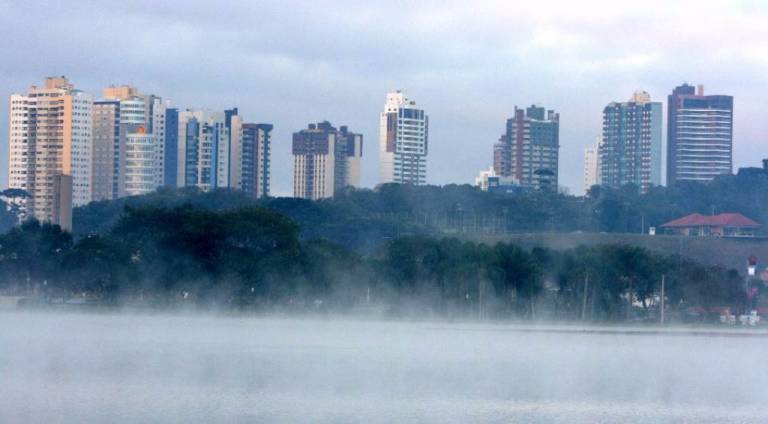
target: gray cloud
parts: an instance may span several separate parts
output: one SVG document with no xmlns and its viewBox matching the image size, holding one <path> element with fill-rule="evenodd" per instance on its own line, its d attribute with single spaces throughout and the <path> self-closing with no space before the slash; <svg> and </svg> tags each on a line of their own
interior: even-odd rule
<svg viewBox="0 0 768 424">
<path fill-rule="evenodd" d="M 323 118 L 365 134 L 363 183 L 371 187 L 377 182 L 378 115 L 387 90 L 404 87 L 429 113 L 431 119 L 429 173 L 430 183 L 471 182 L 476 172 L 490 163 L 492 148 L 514 106 L 538 103 L 561 112 L 561 182 L 576 192 L 580 187 L 582 151 L 600 132 L 602 106 L 613 100 L 625 100 L 635 88 L 645 89 L 662 101 L 675 85 L 685 81 L 705 84 L 709 91 L 736 95 L 735 148 L 737 166 L 752 165 L 767 155 L 765 112 L 768 106 L 763 89 L 768 81 L 768 15 L 762 2 L 667 2 L 655 0 L 632 5 L 593 0 L 584 2 L 549 2 L 546 8 L 512 2 L 327 2 L 277 1 L 216 3 L 197 1 L 174 2 L 139 1 L 1 2 L 0 39 L 4 54 L 0 62 L 0 96 L 22 91 L 48 74 L 66 74 L 78 87 L 97 94 L 105 84 L 129 83 L 172 100 L 178 107 L 220 108 L 238 106 L 247 121 L 274 122 L 274 189 L 277 194 L 291 194 L 290 133 Z M 7 166 L 7 100 L 0 113 L 5 149 L 0 157 L 1 171 Z M 6 172 L 2 172 L 1 184 L 6 184 Z"/>
</svg>

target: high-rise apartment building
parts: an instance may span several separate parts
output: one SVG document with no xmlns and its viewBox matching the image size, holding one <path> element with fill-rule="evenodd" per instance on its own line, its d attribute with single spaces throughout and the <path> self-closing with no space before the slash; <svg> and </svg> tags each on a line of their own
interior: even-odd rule
<svg viewBox="0 0 768 424">
<path fill-rule="evenodd" d="M 140 94 L 135 87 L 123 85 L 106 87 L 102 94 L 103 100 L 95 102 L 95 115 L 93 127 L 94 141 L 94 149 L 92 195 L 94 200 L 113 199 L 124 196 L 145 194 L 153 191 L 164 184 L 164 164 L 166 137 L 166 110 L 168 105 L 158 96 Z"/>
<path fill-rule="evenodd" d="M 584 164 L 583 187 L 584 193 L 587 193 L 590 189 L 592 187 L 600 184 L 600 170 L 599 149 L 602 142 L 602 137 L 598 137 L 595 145 L 589 147 L 584 150 Z"/>
<path fill-rule="evenodd" d="M 92 200 L 113 199 L 117 197 L 119 185 L 120 153 L 121 146 L 120 141 L 125 135 L 121 135 L 120 114 L 120 102 L 116 100 L 100 100 L 93 103 L 93 126 L 92 130 L 93 140 L 92 175 Z"/>
<path fill-rule="evenodd" d="M 25 94 L 13 94 L 10 98 L 9 141 L 9 187 L 26 190 L 31 196 L 27 203 L 27 210 L 38 220 L 60 225 L 64 229 L 71 230 L 71 205 L 85 205 L 91 198 L 92 124 L 93 99 L 87 94 L 74 88 L 65 77 L 48 77 L 42 87 L 31 86 Z"/>
<path fill-rule="evenodd" d="M 123 169 L 124 179 L 123 192 L 126 196 L 147 194 L 152 192 L 162 185 L 162 162 L 160 158 L 160 149 L 157 137 L 153 133 L 148 133 L 145 127 L 139 127 L 126 135 L 125 144 L 125 165 Z"/>
<path fill-rule="evenodd" d="M 179 187 L 180 183 L 177 180 L 178 156 L 179 128 L 179 111 L 175 108 L 166 108 L 165 127 L 165 145 L 163 153 L 164 157 L 163 172 L 163 185 L 167 187 L 174 188 Z"/>
<path fill-rule="evenodd" d="M 307 129 L 294 133 L 292 149 L 294 158 L 294 196 L 314 200 L 332 197 L 336 191 L 348 186 L 359 186 L 360 176 L 360 161 L 362 154 L 362 135 L 350 132 L 345 125 L 336 130 L 328 121 L 315 124 L 310 124 Z"/>
<path fill-rule="evenodd" d="M 173 135 L 166 137 L 167 154 L 165 156 L 166 169 L 175 165 L 175 175 L 166 174 L 166 185 L 193 186 L 206 190 L 221 188 L 229 188 L 243 190 L 254 198 L 268 196 L 270 188 L 271 144 L 272 124 L 261 124 L 244 123 L 236 108 L 220 112 L 211 112 L 199 110 L 188 110 L 179 112 L 174 110 L 166 114 L 166 129 L 175 124 L 177 130 Z M 173 157 L 170 150 L 176 151 Z"/>
<path fill-rule="evenodd" d="M 520 182 L 523 187 L 528 187 L 540 190 L 556 190 L 558 182 L 559 144 L 559 115 L 553 111 L 533 105 L 525 109 L 515 108 L 513 117 L 508 119 L 506 125 L 506 130 L 494 147 L 494 168 L 497 175 L 504 177 L 511 177 Z"/>
<path fill-rule="evenodd" d="M 145 190 L 149 188 L 148 180 L 152 182 L 150 191 L 154 191 L 158 188 L 164 186 L 165 174 L 165 149 L 168 148 L 168 141 L 165 137 L 168 135 L 167 124 L 167 111 L 170 107 L 170 102 L 159 97 L 151 96 L 150 111 L 152 117 L 148 126 L 145 127 L 145 132 L 151 132 L 153 139 L 151 181 L 148 175 L 144 177 Z"/>
<path fill-rule="evenodd" d="M 242 144 L 243 138 L 242 130 L 243 122 L 237 108 L 224 111 L 225 121 L 225 125 L 227 128 L 228 138 L 226 152 L 226 158 L 219 156 L 219 167 L 221 174 L 220 181 L 227 184 L 226 187 L 236 189 L 240 189 L 242 184 L 242 152 L 243 148 Z"/>
<path fill-rule="evenodd" d="M 227 179 L 228 187 L 236 189 L 240 189 L 242 185 L 242 174 L 243 148 L 242 144 L 243 138 L 243 124 L 242 117 L 238 115 L 238 109 L 234 108 L 230 110 L 225 110 L 225 124 L 227 127 L 229 139 L 228 142 L 228 160 Z"/>
<path fill-rule="evenodd" d="M 424 110 L 418 108 L 413 100 L 408 99 L 402 91 L 387 93 L 384 109 L 380 116 L 379 160 L 380 183 L 399 183 L 421 185 L 426 184 L 428 145 L 428 117 Z"/>
<path fill-rule="evenodd" d="M 229 128 L 225 121 L 225 114 L 220 112 L 189 111 L 179 112 L 178 149 L 178 181 L 182 181 L 184 186 L 191 187 L 197 187 L 205 191 L 217 188 L 229 188 L 229 140 Z"/>
<path fill-rule="evenodd" d="M 271 132 L 274 127 L 270 124 L 261 124 L 246 123 L 242 125 L 240 164 L 241 164 L 240 179 L 238 187 L 252 198 L 259 198 L 270 195 L 271 173 Z"/>
<path fill-rule="evenodd" d="M 635 184 L 645 193 L 650 187 L 661 185 L 662 135 L 662 103 L 652 102 L 650 96 L 647 92 L 638 91 L 625 103 L 612 102 L 603 109 L 603 130 L 602 143 L 599 149 L 600 173 L 600 184 L 610 187 L 618 188 L 628 184 Z"/>
<path fill-rule="evenodd" d="M 703 86 L 699 85 L 697 89 L 690 85 L 684 84 L 675 88 L 668 98 L 667 175 L 668 186 L 680 181 L 693 181 L 707 183 L 719 175 L 732 174 L 733 120 L 733 97 L 724 95 L 704 95 Z"/>
</svg>

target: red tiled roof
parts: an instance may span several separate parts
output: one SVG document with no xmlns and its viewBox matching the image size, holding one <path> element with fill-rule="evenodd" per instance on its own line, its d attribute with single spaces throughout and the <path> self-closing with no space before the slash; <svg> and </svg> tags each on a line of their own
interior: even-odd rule
<svg viewBox="0 0 768 424">
<path fill-rule="evenodd" d="M 759 228 L 760 224 L 738 213 L 725 213 L 712 216 L 707 216 L 699 214 L 692 214 L 666 223 L 660 226 L 665 228 L 684 227 L 699 227 L 703 226 L 722 227 Z"/>
</svg>

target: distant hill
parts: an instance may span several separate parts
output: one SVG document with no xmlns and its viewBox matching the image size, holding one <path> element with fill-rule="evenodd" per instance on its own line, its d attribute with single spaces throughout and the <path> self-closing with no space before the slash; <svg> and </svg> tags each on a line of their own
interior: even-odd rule
<svg viewBox="0 0 768 424">
<path fill-rule="evenodd" d="M 629 185 L 616 189 L 594 186 L 587 195 L 581 197 L 545 192 L 522 193 L 515 195 L 485 192 L 469 185 L 424 186 L 384 184 L 372 189 L 346 188 L 332 198 L 319 201 L 291 198 L 250 199 L 241 192 L 232 190 L 217 190 L 202 192 L 193 188 L 165 189 L 146 195 L 93 203 L 75 209 L 73 213 L 74 239 L 107 232 L 128 208 L 183 206 L 214 211 L 223 211 L 248 206 L 263 207 L 287 216 L 299 226 L 301 240 L 321 238 L 362 254 L 371 254 L 391 240 L 402 236 L 423 235 L 435 237 L 459 235 L 517 237 L 521 243 L 529 241 L 513 234 L 558 234 L 554 236 L 537 235 L 536 238 L 554 237 L 554 248 L 572 240 L 568 245 L 603 243 L 629 242 L 672 253 L 679 252 L 739 267 L 745 252 L 762 245 L 759 241 L 723 241 L 724 250 L 718 251 L 720 243 L 712 240 L 677 242 L 675 238 L 658 236 L 650 242 L 647 237 L 633 238 L 630 234 L 641 234 L 651 227 L 694 213 L 709 215 L 729 212 L 742 214 L 762 225 L 757 235 L 768 236 L 768 173 L 759 170 L 715 178 L 710 184 L 680 183 L 672 187 L 652 187 L 648 193 L 640 193 L 637 186 Z M 616 234 L 612 238 L 589 234 Z"/>
</svg>

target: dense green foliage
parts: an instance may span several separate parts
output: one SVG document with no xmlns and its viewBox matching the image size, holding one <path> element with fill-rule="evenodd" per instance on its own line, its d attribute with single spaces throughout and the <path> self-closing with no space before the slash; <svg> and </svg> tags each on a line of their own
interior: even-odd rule
<svg viewBox="0 0 768 424">
<path fill-rule="evenodd" d="M 236 191 L 220 190 L 204 193 L 192 189 L 162 190 L 147 196 L 130 197 L 113 201 L 94 202 L 87 206 L 74 209 L 74 238 L 107 232 L 117 222 L 125 207 L 157 206 L 172 207 L 185 205 L 216 211 L 252 206 L 263 207 L 283 214 L 298 224 L 301 240 L 325 238 L 347 248 L 370 255 L 391 239 L 407 235 L 429 235 L 437 237 L 458 234 L 494 234 L 538 232 L 589 232 L 636 233 L 691 213 L 739 212 L 761 223 L 768 223 L 768 174 L 755 171 L 720 177 L 710 184 L 682 183 L 672 188 L 656 187 L 646 194 L 640 194 L 635 186 L 613 189 L 594 187 L 586 197 L 577 197 L 551 193 L 531 193 L 512 196 L 484 192 L 467 185 L 429 186 L 421 187 L 387 184 L 374 189 L 349 189 L 331 199 L 316 202 L 291 198 L 270 198 L 254 201 Z"/>
<path fill-rule="evenodd" d="M 22 204 L 29 198 L 29 194 L 25 190 L 11 188 L 0 191 L 0 232 L 5 232 L 9 230 L 15 225 L 19 223 L 19 218 L 21 214 Z"/>
<path fill-rule="evenodd" d="M 258 310 L 354 310 L 378 308 L 400 315 L 422 315 L 610 320 L 652 318 L 658 305 L 662 274 L 666 279 L 666 297 L 671 313 L 681 316 L 693 306 L 704 311 L 719 307 L 743 308 L 743 281 L 737 272 L 700 264 L 680 256 L 665 256 L 639 247 L 620 244 L 556 249 L 500 243 L 489 245 L 454 236 L 583 231 L 590 232 L 634 233 L 689 213 L 740 212 L 760 222 L 768 222 L 768 174 L 755 170 L 717 179 L 709 185 L 684 184 L 640 194 L 635 186 L 616 190 L 595 187 L 584 198 L 544 192 L 511 196 L 483 192 L 469 186 L 420 187 L 386 184 L 371 190 L 347 190 L 330 199 L 317 202 L 290 198 L 250 199 L 236 191 L 161 190 L 149 195 L 92 203 L 74 210 L 73 236 L 54 226 L 28 222 L 0 236 L 0 292 L 34 294 L 49 301 L 82 298 L 97 304 L 220 306 Z M 0 226 L 10 228 L 17 219 L 18 206 L 0 215 Z M 9 205 L 20 204 L 21 196 L 5 193 Z"/>
<path fill-rule="evenodd" d="M 739 308 L 743 303 L 739 273 L 705 266 L 675 257 L 664 257 L 640 248 L 625 246 L 601 246 L 558 251 L 536 248 L 529 251 L 503 242 L 494 246 L 421 235 L 391 238 L 371 255 L 363 255 L 318 237 L 302 241 L 299 227 L 288 217 L 265 208 L 249 206 L 218 210 L 189 206 L 127 207 L 110 229 L 75 240 L 57 227 L 29 222 L 0 237 L 0 290 L 11 293 L 36 293 L 49 301 L 79 298 L 98 304 L 156 306 L 187 305 L 265 310 L 329 310 L 346 311 L 377 307 L 399 316 L 500 317 L 617 320 L 652 317 L 657 301 L 662 273 L 667 277 L 666 296 L 672 310 L 682 314 L 690 306 L 729 306 Z M 295 205 L 312 206 L 299 200 Z"/>
</svg>

